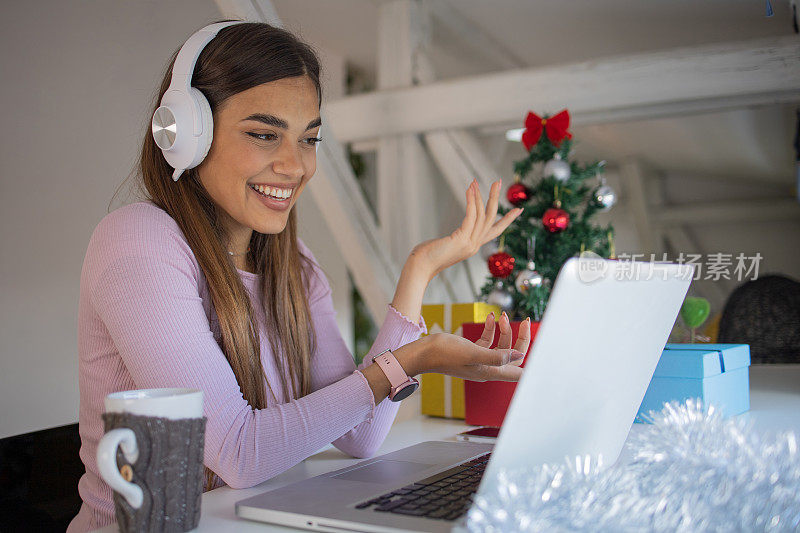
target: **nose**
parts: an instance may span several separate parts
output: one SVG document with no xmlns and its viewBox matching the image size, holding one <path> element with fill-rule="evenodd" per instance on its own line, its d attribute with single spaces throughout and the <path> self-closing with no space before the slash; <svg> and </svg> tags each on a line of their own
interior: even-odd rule
<svg viewBox="0 0 800 533">
<path fill-rule="evenodd" d="M 302 156 L 299 146 L 294 146 L 291 141 L 285 140 L 281 144 L 275 155 L 276 156 L 273 162 L 273 171 L 277 174 L 283 175 L 295 180 L 302 178 L 305 172 Z"/>
</svg>

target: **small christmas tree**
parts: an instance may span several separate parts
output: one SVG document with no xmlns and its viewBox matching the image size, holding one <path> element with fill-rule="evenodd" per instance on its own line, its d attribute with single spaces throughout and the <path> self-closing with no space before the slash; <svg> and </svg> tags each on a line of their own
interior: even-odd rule
<svg viewBox="0 0 800 533">
<path fill-rule="evenodd" d="M 606 258 L 614 256 L 612 226 L 601 227 L 590 223 L 590 219 L 599 212 L 610 209 L 616 200 L 616 195 L 602 176 L 604 161 L 599 161 L 583 166 L 569 159 L 573 138 L 569 132 L 569 112 L 564 110 L 555 116 L 542 118 L 531 112 L 527 114 L 522 142 L 530 155 L 514 164 L 515 182 L 507 191 L 507 198 L 512 205 L 523 208 L 523 213 L 511 224 L 500 238 L 498 248 L 488 259 L 491 276 L 480 290 L 487 300 L 500 306 L 512 316 L 528 316 L 537 321 L 542 317 L 555 279 L 561 267 L 569 258 L 584 252 L 591 252 Z M 500 208 L 501 215 L 509 210 Z"/>
</svg>

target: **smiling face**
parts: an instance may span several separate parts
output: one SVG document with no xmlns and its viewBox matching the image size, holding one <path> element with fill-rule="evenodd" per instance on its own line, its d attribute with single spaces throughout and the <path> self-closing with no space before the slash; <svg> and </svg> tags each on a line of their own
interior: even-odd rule
<svg viewBox="0 0 800 533">
<path fill-rule="evenodd" d="M 320 124 L 319 104 L 316 86 L 310 78 L 303 76 L 283 79 L 256 86 L 227 98 L 214 113 L 213 141 L 208 154 L 197 170 L 200 181 L 220 211 L 221 222 L 230 240 L 227 247 L 234 253 L 244 252 L 253 230 L 265 234 L 280 233 L 286 226 L 290 212 L 308 181 L 316 170 L 316 145 Z"/>
</svg>

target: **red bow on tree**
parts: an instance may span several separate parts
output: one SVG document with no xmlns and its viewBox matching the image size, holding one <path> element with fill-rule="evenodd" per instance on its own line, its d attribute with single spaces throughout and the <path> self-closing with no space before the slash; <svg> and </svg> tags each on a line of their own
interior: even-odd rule
<svg viewBox="0 0 800 533">
<path fill-rule="evenodd" d="M 543 130 L 545 130 L 548 138 L 555 146 L 559 146 L 564 138 L 572 139 L 572 136 L 567 130 L 569 126 L 570 119 L 568 110 L 566 109 L 552 117 L 546 118 L 542 118 L 532 112 L 529 112 L 524 123 L 526 128 L 522 136 L 522 142 L 528 151 L 539 142 Z"/>
</svg>

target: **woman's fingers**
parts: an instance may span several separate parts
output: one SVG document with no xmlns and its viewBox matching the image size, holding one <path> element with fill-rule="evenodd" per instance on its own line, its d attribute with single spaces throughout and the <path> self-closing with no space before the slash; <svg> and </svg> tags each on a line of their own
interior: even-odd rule
<svg viewBox="0 0 800 533">
<path fill-rule="evenodd" d="M 526 320 L 521 323 L 518 332 L 518 337 L 513 349 L 526 354 L 530 343 L 531 334 L 530 336 L 531 324 L 529 316 Z"/>
<path fill-rule="evenodd" d="M 526 320 L 521 323 L 518 332 L 518 338 L 514 345 L 514 350 L 527 355 L 528 348 L 530 341 L 530 319 L 526 317 Z M 511 362 L 512 365 L 520 366 L 524 363 L 524 358 Z"/>
<path fill-rule="evenodd" d="M 478 349 L 472 356 L 472 365 L 479 367 L 484 366 L 492 366 L 497 367 L 511 364 L 523 358 L 524 354 L 511 349 L 496 349 Z"/>
<path fill-rule="evenodd" d="M 463 237 L 469 239 L 471 246 L 476 248 L 496 238 L 524 211 L 520 208 L 512 209 L 496 222 L 499 199 L 502 185 L 500 181 L 495 181 L 490 188 L 489 198 L 485 206 L 482 194 L 476 180 L 472 181 L 466 192 L 467 204 L 465 217 L 460 228 Z"/>
<path fill-rule="evenodd" d="M 474 343 L 484 348 L 489 348 L 494 340 L 495 324 L 494 313 L 490 313 L 486 320 L 484 329 L 481 338 Z"/>
<path fill-rule="evenodd" d="M 492 365 L 486 364 L 478 365 L 474 365 L 466 378 L 467 379 L 478 381 L 518 381 L 525 370 L 516 365 L 512 362 L 504 365 Z"/>
<path fill-rule="evenodd" d="M 499 220 L 491 226 L 484 238 L 484 243 L 494 239 L 504 232 L 507 227 L 523 212 L 522 208 L 515 208 L 507 213 Z"/>
<path fill-rule="evenodd" d="M 465 217 L 460 228 L 464 235 L 470 236 L 473 232 L 477 215 L 477 209 L 475 208 L 476 200 L 474 192 L 475 186 L 474 181 L 468 188 L 466 192 L 467 205 Z"/>
<path fill-rule="evenodd" d="M 471 236 L 471 240 L 476 246 L 480 246 L 480 240 L 484 232 L 485 222 L 485 209 L 482 194 L 476 180 L 473 181 L 476 195 L 476 222 L 475 227 Z"/>
<path fill-rule="evenodd" d="M 496 181 L 491 184 L 489 199 L 486 207 L 484 223 L 484 228 L 482 228 L 482 234 L 486 232 L 487 228 L 490 228 L 494 223 L 497 213 L 501 185 L 501 181 Z"/>
<path fill-rule="evenodd" d="M 497 346 L 497 349 L 510 349 L 512 345 L 512 332 L 507 314 L 503 312 L 499 321 L 500 334 L 499 339 Z"/>
<path fill-rule="evenodd" d="M 490 343 L 495 325 L 493 318 L 489 316 L 481 339 L 473 343 L 464 338 L 449 334 L 440 333 L 429 336 L 434 342 L 437 361 L 432 363 L 428 371 L 443 373 L 469 380 L 482 381 L 490 380 L 505 381 L 517 381 L 522 373 L 522 369 L 518 366 L 524 357 L 524 353 L 509 348 L 503 349 L 491 349 L 485 346 Z"/>
<path fill-rule="evenodd" d="M 488 366 L 482 369 L 483 379 L 490 381 L 508 381 L 517 382 L 521 377 L 524 369 L 512 364 L 501 366 Z"/>
<path fill-rule="evenodd" d="M 508 316 L 505 312 L 497 320 L 492 312 L 487 316 L 481 338 L 472 343 L 465 339 L 453 335 L 439 334 L 439 352 L 443 356 L 441 363 L 435 365 L 435 371 L 475 381 L 502 381 L 515 382 L 520 379 L 524 370 L 521 366 L 530 343 L 531 333 L 531 325 L 529 317 L 520 324 L 517 341 L 513 342 L 512 330 Z M 498 326 L 500 330 L 500 338 L 496 349 L 490 349 Z"/>
</svg>

